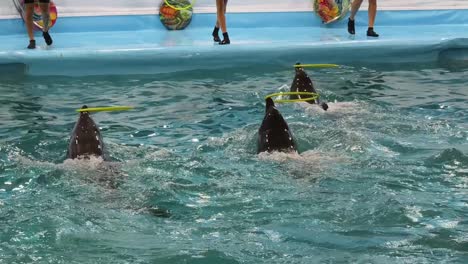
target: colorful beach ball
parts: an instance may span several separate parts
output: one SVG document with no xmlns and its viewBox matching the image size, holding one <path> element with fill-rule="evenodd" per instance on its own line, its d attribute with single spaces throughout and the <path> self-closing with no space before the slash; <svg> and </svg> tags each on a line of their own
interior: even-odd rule
<svg viewBox="0 0 468 264">
<path fill-rule="evenodd" d="M 161 21 L 166 28 L 170 30 L 181 30 L 187 27 L 190 23 L 192 19 L 193 11 L 193 5 L 191 1 L 187 0 L 163 0 L 159 10 L 160 18 Z"/>
<path fill-rule="evenodd" d="M 325 24 L 331 23 L 338 20 L 342 18 L 346 15 L 350 8 L 350 0 L 314 0 L 314 11 L 321 19 Z"/>
</svg>

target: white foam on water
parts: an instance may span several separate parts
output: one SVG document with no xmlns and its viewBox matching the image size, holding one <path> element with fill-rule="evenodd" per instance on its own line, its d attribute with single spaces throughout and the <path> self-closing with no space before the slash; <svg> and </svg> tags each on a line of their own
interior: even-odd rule
<svg viewBox="0 0 468 264">
<path fill-rule="evenodd" d="M 442 221 L 438 221 L 439 226 L 446 229 L 452 229 L 458 226 L 459 222 L 460 221 L 454 220 L 440 220 Z"/>
<path fill-rule="evenodd" d="M 421 221 L 419 220 L 424 217 L 423 216 L 421 212 L 421 208 L 416 206 L 407 206 L 405 209 L 405 214 L 413 223 L 417 223 Z"/>
<path fill-rule="evenodd" d="M 283 164 L 287 167 L 288 174 L 294 178 L 299 179 L 304 179 L 308 180 L 317 179 L 329 174 L 327 172 L 338 163 L 342 164 L 347 162 L 347 158 L 333 152 L 322 152 L 313 150 L 309 150 L 300 154 L 296 153 L 288 153 L 276 152 L 268 153 L 266 152 L 258 154 L 259 160 L 267 161 L 271 161 Z"/>
<path fill-rule="evenodd" d="M 397 248 L 403 247 L 407 247 L 411 245 L 411 244 L 410 240 L 406 239 L 402 239 L 404 240 L 392 241 L 385 242 L 385 246 L 388 248 L 396 249 Z"/>
<path fill-rule="evenodd" d="M 468 241 L 468 234 L 464 233 L 461 235 L 459 235 L 461 236 L 454 239 L 457 243 L 467 243 Z"/>
<path fill-rule="evenodd" d="M 15 151 L 9 152 L 9 159 L 19 164 L 24 167 L 33 167 L 45 169 L 51 169 L 74 170 L 79 170 L 81 169 L 86 170 L 90 170 L 94 169 L 101 168 L 104 161 L 102 157 L 91 156 L 86 159 L 81 158 L 75 159 L 66 159 L 62 164 L 57 164 L 47 161 L 43 161 L 35 160 L 23 155 L 19 152 Z"/>
<path fill-rule="evenodd" d="M 305 113 L 309 115 L 339 115 L 343 114 L 350 115 L 362 114 L 368 112 L 366 105 L 362 103 L 354 101 L 350 102 L 338 102 L 326 102 L 329 107 L 325 112 L 318 104 L 310 104 L 306 102 L 295 103 L 299 106 L 304 109 Z"/>
<path fill-rule="evenodd" d="M 282 238 L 281 234 L 279 232 L 272 230 L 265 230 L 264 232 L 267 236 L 272 242 L 281 242 Z"/>
<path fill-rule="evenodd" d="M 154 160 L 163 160 L 173 155 L 173 153 L 171 150 L 165 149 L 157 149 L 155 150 L 150 152 L 146 154 L 145 155 L 145 159 Z"/>
<path fill-rule="evenodd" d="M 195 204 L 189 204 L 186 206 L 193 207 L 202 207 L 207 206 L 210 202 L 211 197 L 209 195 L 201 193 L 198 193 L 197 196 L 199 197 L 193 197 L 189 199 L 195 203 Z"/>
<path fill-rule="evenodd" d="M 302 160 L 302 157 L 296 152 L 287 152 L 289 153 L 281 152 L 275 152 L 277 151 L 269 153 L 270 152 L 262 152 L 258 154 L 258 158 L 261 160 L 272 161 L 280 162 L 284 162 L 292 160 Z"/>
<path fill-rule="evenodd" d="M 428 229 L 434 229 L 438 228 L 449 229 L 453 229 L 457 227 L 461 221 L 457 220 L 441 219 L 439 216 L 434 219 L 435 220 L 430 221 L 430 223 L 425 223 L 425 227 Z"/>
<path fill-rule="evenodd" d="M 34 160 L 28 157 L 22 155 L 20 152 L 13 151 L 11 152 L 10 152 L 8 156 L 9 160 L 10 160 L 23 166 L 24 167 L 37 167 L 47 169 L 59 168 L 59 165 L 55 164 L 51 162 Z"/>
<path fill-rule="evenodd" d="M 309 150 L 300 154 L 296 152 L 291 152 L 287 153 L 283 152 L 263 152 L 258 154 L 258 158 L 261 160 L 281 162 L 296 161 L 311 164 L 317 164 L 321 162 L 330 161 L 338 161 L 336 160 L 344 161 L 347 159 L 334 153 L 325 153 L 318 151 L 313 150 Z"/>
<path fill-rule="evenodd" d="M 80 159 L 82 158 L 74 159 L 68 159 L 64 161 L 61 167 L 64 169 L 68 169 L 77 170 L 75 169 L 82 170 L 93 170 L 101 168 L 101 167 L 104 162 L 103 157 L 98 157 L 92 156 L 88 158 L 90 159 Z"/>
</svg>

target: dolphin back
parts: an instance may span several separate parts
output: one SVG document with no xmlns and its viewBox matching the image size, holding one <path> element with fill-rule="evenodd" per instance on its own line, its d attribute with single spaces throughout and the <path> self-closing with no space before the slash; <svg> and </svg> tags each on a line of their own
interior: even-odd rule
<svg viewBox="0 0 468 264">
<path fill-rule="evenodd" d="M 315 88 L 312 81 L 305 71 L 302 68 L 298 67 L 297 69 L 296 67 L 296 72 L 295 77 L 291 85 L 291 87 L 290 91 L 293 92 L 308 92 L 318 94 Z M 316 104 L 320 105 L 321 108 L 326 111 L 329 108 L 327 103 L 322 101 L 318 98 L 316 98 L 318 99 L 306 101 L 311 104 Z M 310 95 L 290 95 L 290 99 L 305 99 L 313 97 Z"/>
<path fill-rule="evenodd" d="M 71 159 L 75 159 L 81 157 L 85 158 L 91 156 L 104 157 L 104 143 L 100 132 L 98 127 L 88 113 L 81 113 L 79 119 L 75 125 L 70 137 L 67 155 L 67 158 Z"/>
<path fill-rule="evenodd" d="M 301 68 L 296 68 L 296 73 L 293 82 L 292 82 L 290 91 L 293 92 L 304 92 L 317 93 L 312 82 L 312 81 L 305 71 Z M 301 99 L 310 98 L 313 96 L 309 95 L 291 95 L 290 98 L 293 99 Z M 318 104 L 320 103 L 318 99 L 317 100 L 313 100 L 307 101 L 308 103 L 313 104 L 317 103 Z"/>
<path fill-rule="evenodd" d="M 287 123 L 286 122 L 279 111 L 273 106 L 267 109 L 266 113 L 261 126 L 258 131 L 257 148 L 257 153 L 278 151 L 281 152 L 296 152 L 297 150 L 296 143 Z"/>
</svg>

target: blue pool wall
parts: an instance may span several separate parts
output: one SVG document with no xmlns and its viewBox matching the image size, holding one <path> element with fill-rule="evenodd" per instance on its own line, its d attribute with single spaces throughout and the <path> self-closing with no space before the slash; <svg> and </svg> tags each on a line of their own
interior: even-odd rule
<svg viewBox="0 0 468 264">
<path fill-rule="evenodd" d="M 161 24 L 158 16 L 152 15 L 61 17 L 52 31 L 55 43 L 50 49 L 42 45 L 39 49 L 32 51 L 24 49 L 26 37 L 23 22 L 19 19 L 0 19 L 0 64 L 4 65 L 24 65 L 22 74 L 39 75 L 89 75 L 112 74 L 145 74 L 191 70 L 257 66 L 261 67 L 270 66 L 284 67 L 296 61 L 312 63 L 364 64 L 373 63 L 401 64 L 406 63 L 434 63 L 441 62 L 445 65 L 455 64 L 465 66 L 468 52 L 468 10 L 415 10 L 410 11 L 379 11 L 375 29 L 382 35 L 376 39 L 367 38 L 364 33 L 367 26 L 367 11 L 358 12 L 356 36 L 350 36 L 346 31 L 346 19 L 330 25 L 323 25 L 319 18 L 312 12 L 234 13 L 228 14 L 228 24 L 232 42 L 230 46 L 220 46 L 213 44 L 210 34 L 215 20 L 215 14 L 194 14 L 192 23 L 183 31 L 168 31 Z M 213 57 L 228 62 L 224 64 L 213 63 Z"/>
</svg>

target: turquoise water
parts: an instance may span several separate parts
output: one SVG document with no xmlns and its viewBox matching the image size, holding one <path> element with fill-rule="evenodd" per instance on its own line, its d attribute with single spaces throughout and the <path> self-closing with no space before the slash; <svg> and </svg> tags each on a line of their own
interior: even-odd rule
<svg viewBox="0 0 468 264">
<path fill-rule="evenodd" d="M 467 70 L 452 71 L 434 66 L 406 67 L 397 69 L 350 66 L 339 69 L 323 69 L 309 72 L 330 107 L 328 112 L 303 104 L 279 105 L 298 142 L 301 155 L 271 154 L 256 155 L 256 133 L 264 113 L 263 95 L 286 89 L 293 79 L 293 69 L 254 69 L 234 68 L 224 71 L 196 71 L 174 74 L 85 77 L 76 78 L 50 77 L 0 76 L 0 262 L 13 263 L 468 263 L 468 89 L 466 85 Z M 111 164 L 101 164 L 99 160 L 84 162 L 64 161 L 68 138 L 78 115 L 73 110 L 84 104 L 91 106 L 124 105 L 138 106 L 134 111 L 94 114 L 94 119 L 100 126 L 112 160 Z M 148 207 L 171 213 L 157 216 Z M 117 188 L 110 188 L 108 183 L 115 180 Z"/>
</svg>

